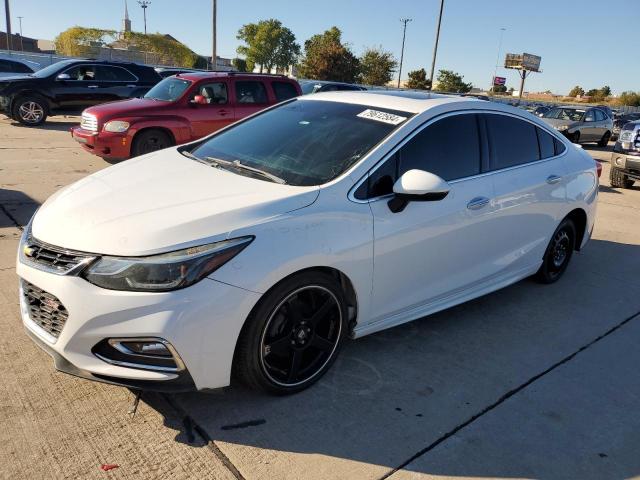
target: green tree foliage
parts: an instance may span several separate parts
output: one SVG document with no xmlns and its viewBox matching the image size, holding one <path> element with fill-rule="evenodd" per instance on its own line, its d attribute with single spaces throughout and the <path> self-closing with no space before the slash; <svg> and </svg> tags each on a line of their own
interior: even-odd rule
<svg viewBox="0 0 640 480">
<path fill-rule="evenodd" d="M 472 83 L 465 83 L 462 76 L 455 72 L 448 70 L 439 70 L 437 77 L 437 82 L 435 90 L 444 92 L 459 93 L 465 93 L 470 91 L 472 87 Z"/>
<path fill-rule="evenodd" d="M 574 97 L 581 96 L 585 94 L 585 92 L 583 88 L 577 85 L 576 86 L 572 88 L 568 95 L 570 97 Z"/>
<path fill-rule="evenodd" d="M 408 79 L 405 85 L 406 88 L 415 89 L 426 90 L 430 88 L 430 82 L 427 78 L 426 70 L 422 67 L 421 69 L 412 71 L 408 73 Z"/>
<path fill-rule="evenodd" d="M 301 77 L 317 80 L 328 80 L 348 82 L 355 82 L 360 70 L 360 63 L 357 57 L 353 54 L 348 45 L 343 44 L 341 40 L 341 31 L 335 26 L 323 33 L 314 35 L 305 42 L 305 54 L 299 65 L 299 72 Z"/>
<path fill-rule="evenodd" d="M 239 58 L 234 58 L 232 61 L 233 68 L 237 71 L 240 72 L 249 72 L 247 62 L 245 59 Z"/>
<path fill-rule="evenodd" d="M 74 26 L 60 33 L 54 40 L 56 53 L 67 56 L 90 56 L 92 51 L 92 47 L 99 46 L 104 46 L 107 42 L 115 39 L 117 33 L 113 30 L 108 30 L 92 28 L 87 28 L 78 26 Z"/>
<path fill-rule="evenodd" d="M 620 105 L 633 106 L 640 106 L 640 92 L 626 91 L 622 92 L 618 98 L 618 102 Z"/>
<path fill-rule="evenodd" d="M 507 87 L 504 85 L 494 85 L 490 90 L 491 92 L 496 93 L 503 93 L 507 92 Z"/>
<path fill-rule="evenodd" d="M 393 78 L 393 74 L 397 67 L 398 63 L 391 52 L 384 51 L 381 47 L 376 48 L 368 48 L 360 58 L 360 70 L 358 78 L 361 83 L 369 85 L 384 86 Z"/>
<path fill-rule="evenodd" d="M 157 54 L 177 66 L 188 67 L 194 67 L 198 60 L 198 56 L 185 45 L 167 36 L 160 34 L 145 34 L 138 32 L 125 32 L 120 40 L 127 45 L 134 47 L 139 50 Z"/>
<path fill-rule="evenodd" d="M 297 58 L 300 53 L 300 46 L 296 43 L 294 34 L 291 30 L 283 26 L 280 21 L 273 19 L 247 24 L 240 28 L 237 35 L 237 40 L 242 40 L 245 44 L 238 47 L 237 52 L 246 58 L 248 66 L 259 65 L 260 71 L 273 69 L 285 69 L 291 65 L 295 64 Z"/>
</svg>

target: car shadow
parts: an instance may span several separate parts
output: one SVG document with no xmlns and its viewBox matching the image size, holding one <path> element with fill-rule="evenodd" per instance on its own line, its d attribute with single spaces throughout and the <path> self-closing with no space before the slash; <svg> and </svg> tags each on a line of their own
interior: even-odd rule
<svg viewBox="0 0 640 480">
<path fill-rule="evenodd" d="M 79 125 L 80 121 L 79 116 L 77 120 L 60 120 L 48 121 L 38 126 L 27 126 L 20 123 L 16 121 L 11 120 L 11 125 L 20 128 L 33 129 L 53 131 L 60 131 L 69 132 L 70 128 Z"/>
<path fill-rule="evenodd" d="M 177 431 L 175 440 L 198 448 L 212 441 L 240 470 L 258 468 L 256 476 L 295 479 L 296 462 L 306 466 L 309 458 L 332 457 L 331 470 L 308 473 L 331 478 L 358 476 L 355 465 L 367 464 L 379 478 L 421 452 L 427 446 L 442 441 L 452 460 L 416 472 L 443 476 L 521 478 L 602 478 L 602 457 L 586 458 L 583 451 L 602 451 L 594 432 L 606 432 L 613 439 L 630 423 L 640 430 L 640 417 L 632 414 L 625 420 L 580 409 L 585 393 L 572 384 L 563 385 L 562 390 L 545 393 L 561 406 L 582 414 L 579 421 L 563 425 L 555 438 L 537 436 L 535 431 L 558 419 L 534 413 L 505 428 L 518 430 L 522 443 L 505 443 L 500 431 L 485 431 L 473 440 L 495 455 L 495 460 L 463 462 L 454 453 L 464 445 L 452 434 L 491 411 L 498 416 L 506 393 L 533 381 L 525 390 L 536 391 L 536 378 L 556 363 L 573 354 L 640 309 L 640 284 L 634 281 L 640 268 L 640 246 L 594 239 L 575 258 L 563 278 L 554 285 L 540 285 L 527 279 L 497 292 L 422 319 L 347 343 L 333 367 L 316 385 L 294 396 L 275 397 L 236 386 L 209 393 L 167 394 L 144 393 L 143 400 L 163 415 L 167 427 Z M 616 476 L 629 478 L 640 473 L 640 456 L 617 458 Z M 548 475 L 549 445 L 562 445 L 562 468 L 553 475 Z M 620 403 L 635 394 L 620 391 Z M 251 460 L 262 459 L 258 467 L 250 465 Z M 176 412 L 183 417 L 176 422 Z"/>
<path fill-rule="evenodd" d="M 37 201 L 33 199 L 21 191 L 4 188 L 0 188 L 0 228 L 13 227 L 22 227 L 27 224 L 34 213 L 40 205 Z"/>
</svg>

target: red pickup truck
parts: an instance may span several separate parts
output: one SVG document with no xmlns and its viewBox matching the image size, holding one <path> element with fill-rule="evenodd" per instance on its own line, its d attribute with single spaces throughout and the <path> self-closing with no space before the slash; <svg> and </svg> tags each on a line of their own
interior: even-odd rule
<svg viewBox="0 0 640 480">
<path fill-rule="evenodd" d="M 72 137 L 82 145 L 84 149 L 103 158 L 124 159 L 140 155 L 171 146 L 188 142 L 202 137 L 269 106 L 302 94 L 299 84 L 286 76 L 236 73 L 232 72 L 196 72 L 180 74 L 166 78 L 153 87 L 144 97 L 102 104 L 84 110 L 80 126 L 70 128 Z"/>
</svg>

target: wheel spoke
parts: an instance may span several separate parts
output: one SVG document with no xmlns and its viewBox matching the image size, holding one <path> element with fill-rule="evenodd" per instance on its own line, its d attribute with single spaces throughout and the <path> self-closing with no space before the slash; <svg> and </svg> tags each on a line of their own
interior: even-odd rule
<svg viewBox="0 0 640 480">
<path fill-rule="evenodd" d="M 310 343 L 310 345 L 322 351 L 330 351 L 334 346 L 334 342 L 331 341 L 321 337 L 317 335 L 315 335 L 312 339 Z"/>
<path fill-rule="evenodd" d="M 291 345 L 291 340 L 288 335 L 285 336 L 270 343 L 266 345 L 266 347 L 270 353 L 274 353 L 281 355 L 287 354 L 289 349 Z"/>
<path fill-rule="evenodd" d="M 291 382 L 296 379 L 301 366 L 303 353 L 298 350 L 294 350 L 292 356 L 291 365 L 288 374 L 288 381 Z"/>
<path fill-rule="evenodd" d="M 317 326 L 318 323 L 325 318 L 331 309 L 335 304 L 330 296 L 328 297 L 316 312 L 312 316 L 309 321 L 313 326 Z"/>
</svg>

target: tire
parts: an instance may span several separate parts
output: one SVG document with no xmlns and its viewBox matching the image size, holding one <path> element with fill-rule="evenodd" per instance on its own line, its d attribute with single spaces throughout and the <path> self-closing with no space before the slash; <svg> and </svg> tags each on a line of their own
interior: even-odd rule
<svg viewBox="0 0 640 480">
<path fill-rule="evenodd" d="M 572 134 L 571 135 L 570 139 L 572 143 L 574 143 L 578 144 L 580 140 L 580 133 L 581 132 L 577 131 Z"/>
<path fill-rule="evenodd" d="M 597 142 L 598 147 L 606 147 L 611 137 L 611 135 L 609 131 L 607 131 L 603 136 L 600 141 Z"/>
<path fill-rule="evenodd" d="M 144 130 L 136 135 L 134 138 L 131 151 L 132 155 L 130 156 L 134 157 L 149 153 L 172 146 L 174 143 L 170 136 L 161 130 L 153 129 Z"/>
<path fill-rule="evenodd" d="M 553 234 L 543 257 L 543 262 L 535 276 L 537 281 L 544 284 L 550 284 L 559 280 L 566 270 L 570 261 L 575 248 L 576 236 L 576 229 L 572 220 L 566 217 L 560 224 Z"/>
<path fill-rule="evenodd" d="M 291 394 L 306 389 L 324 375 L 334 362 L 347 334 L 347 310 L 345 297 L 339 283 L 330 275 L 319 272 L 302 272 L 286 279 L 266 293 L 251 313 L 241 332 L 233 362 L 233 377 L 252 388 L 279 395 Z"/>
<path fill-rule="evenodd" d="M 44 123 L 48 115 L 48 106 L 45 99 L 36 95 L 21 96 L 14 100 L 12 108 L 12 118 L 16 120 L 20 123 L 26 126 L 38 126 Z"/>
<path fill-rule="evenodd" d="M 612 166 L 610 169 L 610 183 L 612 187 L 617 188 L 622 188 L 629 189 L 634 185 L 634 181 L 624 174 L 622 170 Z"/>
</svg>

